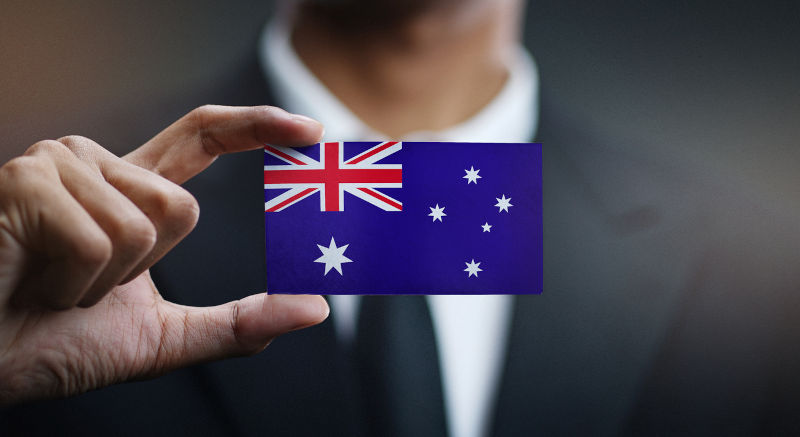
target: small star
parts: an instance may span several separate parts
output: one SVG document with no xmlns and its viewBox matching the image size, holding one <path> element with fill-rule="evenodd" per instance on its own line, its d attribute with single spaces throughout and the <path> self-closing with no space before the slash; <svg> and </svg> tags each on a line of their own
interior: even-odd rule
<svg viewBox="0 0 800 437">
<path fill-rule="evenodd" d="M 343 255 L 344 251 L 348 248 L 349 244 L 339 247 L 337 247 L 333 237 L 332 238 L 329 247 L 325 247 L 317 244 L 323 255 L 314 261 L 315 262 L 325 264 L 325 269 L 324 276 L 333 268 L 337 270 L 341 276 L 343 275 L 342 268 L 342 264 L 353 261 Z"/>
<path fill-rule="evenodd" d="M 438 202 L 435 207 L 428 207 L 431 211 L 431 213 L 427 215 L 433 217 L 432 221 L 434 222 L 438 219 L 441 223 L 442 221 L 442 217 L 448 215 L 443 212 L 445 208 L 446 207 L 439 207 Z"/>
<path fill-rule="evenodd" d="M 500 212 L 504 211 L 509 212 L 508 208 L 512 206 L 513 206 L 510 202 L 511 198 L 506 198 L 504 194 L 503 193 L 502 198 L 497 198 L 495 199 L 499 202 L 493 206 L 499 207 L 499 211 L 497 212 Z"/>
<path fill-rule="evenodd" d="M 479 268 L 480 262 L 476 263 L 475 262 L 473 258 L 469 263 L 465 262 L 467 268 L 463 270 L 468 273 L 468 277 L 474 276 L 478 277 L 478 272 L 484 271 L 483 270 Z"/>
<path fill-rule="evenodd" d="M 477 179 L 483 178 L 477 173 L 481 170 L 480 169 L 476 170 L 475 171 L 474 166 L 471 166 L 470 170 L 464 170 L 466 173 L 466 175 L 462 177 L 468 180 L 468 184 L 473 183 L 477 184 Z"/>
<path fill-rule="evenodd" d="M 485 224 L 481 226 L 483 228 L 483 232 L 491 232 L 492 225 L 489 225 L 487 221 Z"/>
</svg>

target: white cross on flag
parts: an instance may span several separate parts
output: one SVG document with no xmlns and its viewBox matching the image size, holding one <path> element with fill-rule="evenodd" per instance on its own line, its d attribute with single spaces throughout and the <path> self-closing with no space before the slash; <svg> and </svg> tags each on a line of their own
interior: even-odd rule
<svg viewBox="0 0 800 437">
<path fill-rule="evenodd" d="M 376 164 L 376 162 L 402 149 L 402 142 L 383 142 L 345 161 L 342 142 L 328 142 L 323 145 L 319 161 L 294 149 L 274 146 L 265 146 L 265 152 L 285 162 L 290 165 L 264 165 L 264 189 L 289 189 L 265 203 L 265 212 L 278 212 L 315 193 L 320 192 L 320 211 L 344 211 L 344 191 L 387 211 L 402 211 L 402 203 L 376 190 L 378 188 L 402 188 L 402 164 Z"/>
</svg>

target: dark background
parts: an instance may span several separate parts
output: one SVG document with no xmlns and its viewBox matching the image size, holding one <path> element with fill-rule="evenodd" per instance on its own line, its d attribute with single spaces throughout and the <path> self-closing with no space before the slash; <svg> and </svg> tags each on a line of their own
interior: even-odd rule
<svg viewBox="0 0 800 437">
<path fill-rule="evenodd" d="M 526 40 L 538 63 L 544 89 L 568 111 L 610 138 L 623 138 L 633 147 L 646 148 L 656 159 L 667 154 L 678 154 L 725 172 L 731 172 L 793 204 L 800 205 L 800 147 L 797 140 L 800 129 L 800 7 L 797 2 L 676 1 L 658 2 L 622 1 L 533 0 L 526 10 Z M 22 152 L 36 140 L 74 134 L 89 136 L 119 154 L 139 145 L 121 143 L 134 138 L 143 141 L 156 133 L 150 126 L 165 126 L 174 120 L 153 120 L 152 106 L 212 85 L 232 65 L 253 54 L 255 39 L 273 6 L 273 2 L 248 0 L 215 1 L 31 1 L 4 1 L 0 15 L 0 163 Z"/>
</svg>

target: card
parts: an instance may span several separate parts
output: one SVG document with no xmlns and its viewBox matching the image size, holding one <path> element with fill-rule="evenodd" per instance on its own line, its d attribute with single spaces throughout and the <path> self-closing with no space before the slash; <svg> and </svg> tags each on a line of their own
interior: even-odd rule
<svg viewBox="0 0 800 437">
<path fill-rule="evenodd" d="M 543 287 L 542 190 L 542 144 L 520 143 L 389 142 L 327 142 L 299 148 L 265 146 L 264 168 L 267 289 L 269 293 L 310 294 L 539 294 Z"/>
</svg>

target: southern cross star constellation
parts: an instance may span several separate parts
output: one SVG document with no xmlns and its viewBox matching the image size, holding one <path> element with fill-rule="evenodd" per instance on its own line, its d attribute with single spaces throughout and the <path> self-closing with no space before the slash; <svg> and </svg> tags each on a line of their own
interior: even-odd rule
<svg viewBox="0 0 800 437">
<path fill-rule="evenodd" d="M 509 213 L 509 208 L 513 206 L 511 203 L 511 198 L 502 194 L 500 198 L 495 198 L 497 202 L 494 206 L 498 208 L 498 213 L 506 212 Z M 444 211 L 445 207 L 440 207 L 438 203 L 433 207 L 429 207 L 430 212 L 427 216 L 432 217 L 432 222 L 438 221 L 443 223 L 442 218 L 448 215 Z M 468 275 L 468 277 L 478 277 L 478 272 L 484 271 L 479 267 L 481 263 L 472 259 L 471 262 L 465 262 L 466 266 L 464 270 Z M 464 170 L 466 174 L 462 178 L 467 180 L 468 185 L 473 183 L 477 185 L 477 180 L 483 178 L 479 174 L 480 169 L 475 169 L 472 164 L 469 170 Z M 493 226 L 486 221 L 481 227 L 483 233 L 490 233 Z M 341 263 L 331 265 L 335 268 L 341 273 Z M 339 255 L 343 257 L 341 254 L 347 246 L 343 246 Z M 321 250 L 332 250 L 329 248 L 325 248 L 319 246 Z M 330 268 L 326 262 L 326 273 Z M 328 256 L 324 255 L 320 260 Z M 349 260 L 342 262 L 349 262 Z"/>
<path fill-rule="evenodd" d="M 342 268 L 342 264 L 351 262 L 353 261 L 343 255 L 349 244 L 337 247 L 334 238 L 332 237 L 329 247 L 325 247 L 321 245 L 317 245 L 323 255 L 314 261 L 317 263 L 325 263 L 325 268 L 324 275 L 326 275 L 333 267 L 339 274 L 343 276 Z"/>
<path fill-rule="evenodd" d="M 427 215 L 433 217 L 432 221 L 434 222 L 438 220 L 438 221 L 442 222 L 442 217 L 447 215 L 444 211 L 445 207 L 439 207 L 438 202 L 435 207 L 430 207 L 428 208 L 432 211 Z"/>
<path fill-rule="evenodd" d="M 477 179 L 483 178 L 477 173 L 481 170 L 480 169 L 476 170 L 475 171 L 474 166 L 470 166 L 472 167 L 468 170 L 465 169 L 466 175 L 461 178 L 467 179 L 467 184 L 474 183 L 477 185 Z"/>
</svg>

